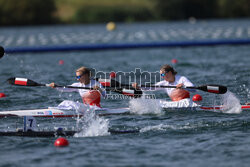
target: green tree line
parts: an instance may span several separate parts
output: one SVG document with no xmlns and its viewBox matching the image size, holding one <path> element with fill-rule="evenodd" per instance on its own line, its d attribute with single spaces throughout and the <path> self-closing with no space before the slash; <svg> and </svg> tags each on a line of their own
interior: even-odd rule
<svg viewBox="0 0 250 167">
<path fill-rule="evenodd" d="M 51 24 L 56 22 L 56 18 L 53 17 L 53 12 L 57 11 L 56 10 L 56 7 L 54 1 L 55 0 L 0 0 L 0 25 L 26 25 L 47 24 Z"/>
<path fill-rule="evenodd" d="M 180 20 L 187 19 L 191 17 L 194 17 L 198 19 L 223 18 L 229 18 L 250 17 L 250 0 L 138 0 L 142 5 L 134 5 L 129 3 L 129 1 L 124 1 L 118 5 L 113 5 L 116 0 L 101 0 L 97 3 L 88 5 L 85 4 L 72 7 L 72 15 L 66 20 L 62 19 L 62 15 L 68 14 L 69 10 L 61 8 L 61 4 L 67 1 L 69 6 L 72 1 L 77 1 L 82 2 L 79 0 L 73 0 L 69 1 L 65 0 L 0 0 L 0 25 L 34 25 L 47 24 L 70 23 L 101 23 L 110 21 L 121 22 L 148 21 L 173 20 Z M 146 2 L 151 5 L 143 5 Z M 57 11 L 63 11 L 60 13 Z"/>
</svg>

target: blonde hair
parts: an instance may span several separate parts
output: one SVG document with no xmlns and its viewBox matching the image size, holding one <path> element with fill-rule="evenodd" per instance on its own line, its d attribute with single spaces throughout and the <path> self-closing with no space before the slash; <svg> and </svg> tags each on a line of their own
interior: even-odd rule
<svg viewBox="0 0 250 167">
<path fill-rule="evenodd" d="M 87 75 L 91 76 L 91 72 L 89 68 L 83 66 L 79 68 L 75 71 L 81 73 L 81 75 L 85 74 L 89 74 Z"/>
</svg>

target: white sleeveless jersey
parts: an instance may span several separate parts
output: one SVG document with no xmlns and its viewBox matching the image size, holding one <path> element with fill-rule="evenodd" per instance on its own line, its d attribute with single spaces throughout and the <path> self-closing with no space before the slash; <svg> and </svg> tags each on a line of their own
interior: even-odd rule
<svg viewBox="0 0 250 167">
<path fill-rule="evenodd" d="M 161 81 L 155 84 L 157 86 L 175 86 L 182 83 L 183 85 L 188 86 L 194 86 L 193 83 L 190 82 L 185 76 L 175 75 L 175 81 L 170 83 L 171 82 L 165 81 L 167 80 Z M 175 88 L 156 88 L 156 90 L 163 90 L 170 96 L 172 92 Z"/>
<path fill-rule="evenodd" d="M 75 83 L 74 83 L 68 86 L 81 87 L 86 87 L 91 88 L 96 85 L 100 87 L 100 88 L 104 88 L 103 87 L 100 82 L 97 81 L 93 79 L 91 79 L 89 84 L 85 85 L 85 84 L 79 82 Z M 87 89 L 82 89 L 66 88 L 56 88 L 60 91 L 65 92 L 73 92 L 78 91 L 81 97 L 83 97 L 85 93 L 89 92 L 91 90 Z M 106 92 L 104 89 L 102 92 L 102 96 L 104 97 L 106 96 Z"/>
</svg>

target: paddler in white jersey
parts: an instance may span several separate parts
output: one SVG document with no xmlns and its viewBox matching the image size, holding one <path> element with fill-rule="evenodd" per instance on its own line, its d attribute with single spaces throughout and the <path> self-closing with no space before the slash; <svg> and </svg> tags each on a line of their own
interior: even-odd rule
<svg viewBox="0 0 250 167">
<path fill-rule="evenodd" d="M 176 88 L 156 88 L 156 90 L 162 90 L 166 92 L 173 102 L 174 101 L 179 101 L 186 98 L 190 98 L 190 94 L 188 90 L 184 89 L 183 90 L 183 86 L 194 86 L 193 83 L 192 83 L 184 76 L 177 75 L 177 73 L 172 66 L 166 64 L 162 66 L 160 70 L 160 74 L 161 76 L 164 80 L 159 82 L 154 85 L 159 86 L 176 86 Z M 138 83 L 133 83 L 132 86 L 137 89 L 140 89 L 137 84 Z"/>
<path fill-rule="evenodd" d="M 93 106 L 101 107 L 100 103 L 101 101 L 101 96 L 105 97 L 106 95 L 106 91 L 102 89 L 104 87 L 99 82 L 91 78 L 91 71 L 86 67 L 80 67 L 80 68 L 76 70 L 76 79 L 80 82 L 74 83 L 71 85 L 69 86 L 80 87 L 84 87 L 93 88 L 93 90 L 85 89 L 79 89 L 63 88 L 58 88 L 58 90 L 65 92 L 69 92 L 78 91 L 80 95 L 82 98 L 84 104 L 87 104 Z M 55 88 L 55 83 L 51 83 L 50 86 L 50 87 Z"/>
</svg>

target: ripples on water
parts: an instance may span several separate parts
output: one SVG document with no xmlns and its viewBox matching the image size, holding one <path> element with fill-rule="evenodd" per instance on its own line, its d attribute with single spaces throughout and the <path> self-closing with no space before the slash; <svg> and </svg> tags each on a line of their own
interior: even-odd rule
<svg viewBox="0 0 250 167">
<path fill-rule="evenodd" d="M 38 138 L 0 137 L 1 157 L 0 166 L 60 166 L 64 165 L 77 166 L 186 166 L 248 166 L 250 153 L 250 140 L 249 136 L 250 117 L 249 112 L 243 112 L 239 114 L 231 114 L 225 113 L 184 111 L 178 112 L 162 111 L 153 103 L 139 101 L 134 104 L 137 114 L 102 117 L 94 117 L 90 120 L 64 119 L 40 118 L 36 119 L 41 130 L 52 130 L 56 127 L 62 127 L 70 130 L 76 128 L 77 121 L 82 127 L 87 120 L 91 128 L 85 127 L 84 137 L 69 137 L 70 147 L 59 149 L 53 146 L 54 138 Z M 143 71 L 157 72 L 162 64 L 170 63 L 173 58 L 179 61 L 175 66 L 179 74 L 186 76 L 197 85 L 214 83 L 227 86 L 232 95 L 224 97 L 224 102 L 234 107 L 239 103 L 237 99 L 242 103 L 249 102 L 250 93 L 249 88 L 249 46 L 216 46 L 213 47 L 167 48 L 105 51 L 101 52 L 69 52 L 5 55 L 0 61 L 0 92 L 4 92 L 8 97 L 0 99 L 1 105 L 1 111 L 10 110 L 44 108 L 48 106 L 56 106 L 63 100 L 82 101 L 77 93 L 60 93 L 53 89 L 41 87 L 19 87 L 9 85 L 5 80 L 10 77 L 25 77 L 41 83 L 55 82 L 62 85 L 66 85 L 75 82 L 74 70 L 81 66 L 89 66 L 101 71 L 120 71 L 129 72 L 139 68 Z M 249 38 L 250 33 L 249 20 L 242 21 L 214 21 L 195 24 L 182 23 L 160 23 L 119 25 L 116 32 L 106 32 L 103 25 L 83 26 L 48 27 L 38 28 L 34 27 L 22 28 L 0 28 L 0 45 L 7 47 L 18 46 L 53 45 L 85 43 L 111 43 L 174 40 Z M 3 118 L 0 125 L 1 130 L 13 130 L 21 125 L 22 120 L 14 118 Z M 196 91 L 203 96 L 203 105 L 219 104 L 223 102 L 223 96 Z M 103 106 L 112 108 L 129 107 L 129 100 L 103 100 Z M 117 129 L 141 129 L 139 134 L 111 135 L 107 133 L 108 128 Z M 169 98 L 160 93 L 156 93 L 157 98 Z M 63 65 L 58 64 L 59 60 L 65 60 Z M 232 109 L 230 113 L 237 113 L 237 109 Z M 144 112 L 141 116 L 138 112 Z"/>
</svg>

